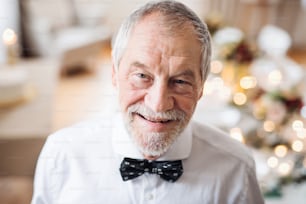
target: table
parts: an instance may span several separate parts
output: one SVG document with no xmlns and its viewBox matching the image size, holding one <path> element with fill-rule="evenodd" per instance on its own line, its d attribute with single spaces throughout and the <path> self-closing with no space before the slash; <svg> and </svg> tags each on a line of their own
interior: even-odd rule
<svg viewBox="0 0 306 204">
<path fill-rule="evenodd" d="M 0 139 L 14 139 L 37 138 L 46 137 L 51 132 L 52 124 L 52 107 L 55 88 L 57 82 L 59 62 L 55 59 L 33 59 L 29 60 L 22 60 L 11 68 L 22 68 L 29 72 L 29 84 L 34 88 L 35 96 L 30 100 L 11 107 L 0 109 Z"/>
</svg>

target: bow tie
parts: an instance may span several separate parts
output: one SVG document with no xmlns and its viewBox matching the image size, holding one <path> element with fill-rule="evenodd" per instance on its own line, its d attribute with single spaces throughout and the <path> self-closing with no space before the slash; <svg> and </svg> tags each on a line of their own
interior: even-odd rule
<svg viewBox="0 0 306 204">
<path fill-rule="evenodd" d="M 182 175 L 183 171 L 182 161 L 181 160 L 169 161 L 151 161 L 139 159 L 124 158 L 122 162 L 120 167 L 120 171 L 123 181 L 127 181 L 128 180 L 133 179 L 147 172 L 151 174 L 156 174 L 158 175 L 163 179 L 170 182 L 174 182 Z"/>
</svg>

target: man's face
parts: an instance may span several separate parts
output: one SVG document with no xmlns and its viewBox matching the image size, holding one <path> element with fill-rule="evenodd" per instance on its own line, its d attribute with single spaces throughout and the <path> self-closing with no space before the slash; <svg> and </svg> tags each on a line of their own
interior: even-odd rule
<svg viewBox="0 0 306 204">
<path fill-rule="evenodd" d="M 155 158 L 160 156 L 167 151 L 176 139 L 180 132 L 185 128 L 191 117 L 195 109 L 198 99 L 201 97 L 203 88 L 202 84 L 200 71 L 201 55 L 201 47 L 190 25 L 183 26 L 182 30 L 169 33 L 167 28 L 159 23 L 160 16 L 153 14 L 145 18 L 137 24 L 132 32 L 125 51 L 121 59 L 118 71 L 113 68 L 113 84 L 118 88 L 120 105 L 123 112 L 128 131 L 133 139 L 144 155 L 148 158 Z"/>
</svg>

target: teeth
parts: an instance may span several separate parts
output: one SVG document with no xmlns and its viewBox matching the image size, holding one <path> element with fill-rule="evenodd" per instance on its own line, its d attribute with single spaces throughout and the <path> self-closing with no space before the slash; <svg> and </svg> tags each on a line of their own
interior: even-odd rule
<svg viewBox="0 0 306 204">
<path fill-rule="evenodd" d="M 152 122 L 157 122 L 164 123 L 170 121 L 168 120 L 163 120 L 155 119 L 145 118 L 148 120 Z"/>
<path fill-rule="evenodd" d="M 165 123 L 171 121 L 168 119 L 156 119 L 147 117 L 140 114 L 137 114 L 140 116 L 149 121 L 157 123 Z"/>
</svg>

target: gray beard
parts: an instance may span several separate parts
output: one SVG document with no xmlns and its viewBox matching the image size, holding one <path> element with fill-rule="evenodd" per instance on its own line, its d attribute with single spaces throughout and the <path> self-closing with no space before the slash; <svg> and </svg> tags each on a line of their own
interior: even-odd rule
<svg viewBox="0 0 306 204">
<path fill-rule="evenodd" d="M 172 110 L 165 113 L 157 113 L 158 115 L 168 119 L 178 120 L 179 122 L 173 129 L 168 132 L 150 132 L 145 134 L 141 132 L 141 129 L 133 126 L 133 113 L 145 114 L 149 114 L 151 117 L 155 115 L 155 113 L 147 108 L 141 105 L 135 105 L 131 106 L 128 110 L 128 116 L 125 117 L 125 125 L 128 132 L 131 138 L 142 154 L 147 156 L 158 157 L 166 153 L 175 142 L 188 123 L 185 113 L 179 110 Z"/>
</svg>

